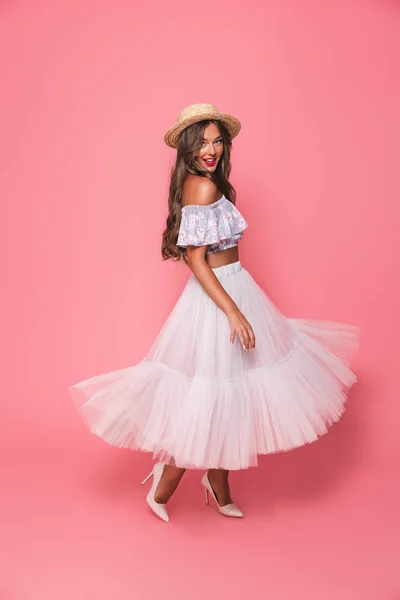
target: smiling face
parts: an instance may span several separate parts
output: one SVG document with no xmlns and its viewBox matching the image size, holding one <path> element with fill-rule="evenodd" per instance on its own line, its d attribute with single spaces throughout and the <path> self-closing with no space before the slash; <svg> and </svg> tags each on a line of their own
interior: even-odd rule
<svg viewBox="0 0 400 600">
<path fill-rule="evenodd" d="M 203 134 L 203 138 L 200 149 L 196 155 L 197 160 L 201 164 L 202 168 L 210 172 L 214 172 L 217 168 L 220 159 L 223 153 L 224 147 L 223 142 L 223 138 L 218 128 L 214 123 L 210 123 L 205 129 Z"/>
</svg>

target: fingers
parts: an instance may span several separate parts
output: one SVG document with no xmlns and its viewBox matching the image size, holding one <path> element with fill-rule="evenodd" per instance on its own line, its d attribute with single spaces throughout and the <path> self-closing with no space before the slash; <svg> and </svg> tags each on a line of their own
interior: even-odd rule
<svg viewBox="0 0 400 600">
<path fill-rule="evenodd" d="M 239 335 L 241 343 L 242 346 L 245 351 L 248 351 L 249 341 L 249 337 L 246 329 L 244 327 L 240 330 Z"/>
<path fill-rule="evenodd" d="M 255 348 L 255 336 L 253 331 L 250 325 L 248 324 L 247 328 L 243 328 L 240 332 L 239 335 L 241 343 L 242 346 L 245 351 L 254 350 Z"/>
<path fill-rule="evenodd" d="M 250 342 L 251 349 L 254 350 L 255 348 L 255 335 L 250 325 L 248 330 L 249 334 Z"/>
<path fill-rule="evenodd" d="M 238 335 L 242 348 L 246 351 L 253 350 L 255 349 L 255 335 L 251 326 L 246 320 L 247 319 L 242 318 L 239 322 L 232 325 L 230 339 L 230 343 L 233 344 L 235 339 L 236 335 Z"/>
</svg>

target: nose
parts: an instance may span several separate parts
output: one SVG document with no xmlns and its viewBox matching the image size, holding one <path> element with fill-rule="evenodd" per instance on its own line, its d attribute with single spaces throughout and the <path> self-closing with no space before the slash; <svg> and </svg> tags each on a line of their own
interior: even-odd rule
<svg viewBox="0 0 400 600">
<path fill-rule="evenodd" d="M 216 155 L 216 152 L 213 144 L 211 143 L 209 143 L 207 147 L 206 154 L 206 156 L 213 157 L 217 156 Z"/>
</svg>

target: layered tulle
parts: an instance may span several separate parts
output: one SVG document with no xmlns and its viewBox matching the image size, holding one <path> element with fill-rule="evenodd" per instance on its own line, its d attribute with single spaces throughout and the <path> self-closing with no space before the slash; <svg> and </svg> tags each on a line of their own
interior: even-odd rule
<svg viewBox="0 0 400 600">
<path fill-rule="evenodd" d="M 209 297 L 192 274 L 175 306 L 146 356 L 137 365 L 92 377 L 69 388 L 90 430 L 111 445 L 152 452 L 154 458 L 167 461 L 174 456 L 177 466 L 192 468 L 223 468 L 233 470 L 256 466 L 258 455 L 289 450 L 314 441 L 339 419 L 344 409 L 347 393 L 357 378 L 350 368 L 350 360 L 358 345 L 359 330 L 355 326 L 338 323 L 287 318 L 283 316 L 239 261 L 213 270 L 221 283 L 251 324 L 256 336 L 256 351 L 245 352 L 238 339 L 230 345 L 230 327 L 226 316 Z"/>
</svg>

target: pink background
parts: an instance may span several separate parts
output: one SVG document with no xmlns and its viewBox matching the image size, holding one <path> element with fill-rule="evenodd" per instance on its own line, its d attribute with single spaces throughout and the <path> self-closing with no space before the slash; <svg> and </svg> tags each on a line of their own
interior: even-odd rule
<svg viewBox="0 0 400 600">
<path fill-rule="evenodd" d="M 1 97 L 1 146 L 0 191 L 3 205 L 2 242 L 3 387 L 0 426 L 1 462 L 1 600 L 211 598 L 289 600 L 394 600 L 400 598 L 398 567 L 399 513 L 399 379 L 398 375 L 399 237 L 399 3 L 392 1 L 216 1 L 211 4 L 170 1 L 3 1 L 0 24 Z M 354 367 L 361 380 L 350 394 L 347 413 L 329 434 L 314 444 L 286 454 L 260 458 L 259 468 L 231 474 L 233 497 L 246 513 L 244 520 L 227 520 L 205 505 L 199 471 L 188 472 L 170 504 L 171 521 L 167 526 L 150 514 L 140 482 L 152 466 L 151 455 L 112 448 L 88 432 L 68 393 L 67 386 L 92 375 L 136 363 L 147 351 L 184 286 L 188 273 L 185 266 L 161 262 L 160 243 L 167 212 L 168 177 L 175 155 L 161 139 L 184 105 L 207 101 L 242 120 L 243 130 L 234 142 L 232 180 L 238 192 L 238 206 L 250 225 L 240 247 L 241 261 L 285 315 L 351 322 L 362 328 L 361 346 Z"/>
</svg>

